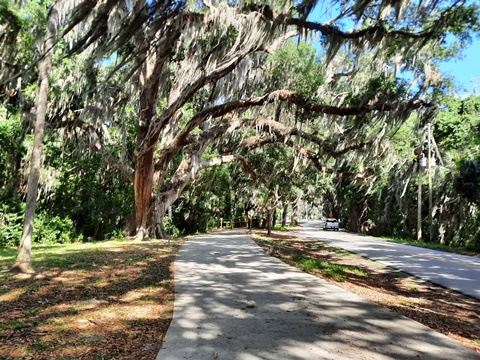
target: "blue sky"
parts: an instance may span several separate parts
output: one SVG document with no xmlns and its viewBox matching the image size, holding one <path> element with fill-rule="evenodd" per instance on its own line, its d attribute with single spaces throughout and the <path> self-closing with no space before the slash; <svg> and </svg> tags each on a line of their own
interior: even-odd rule
<svg viewBox="0 0 480 360">
<path fill-rule="evenodd" d="M 474 39 L 471 45 L 464 50 L 464 57 L 460 60 L 453 60 L 447 63 L 442 64 L 440 68 L 442 71 L 455 78 L 455 83 L 458 84 L 458 94 L 461 96 L 465 96 L 469 94 L 473 94 L 474 88 L 474 84 L 472 81 L 472 77 L 476 79 L 478 86 L 480 86 L 480 39 Z M 477 94 L 480 93 L 480 88 L 477 86 Z"/>
<path fill-rule="evenodd" d="M 457 94 L 462 97 L 465 97 L 474 93 L 474 83 L 471 78 L 475 78 L 478 85 L 477 88 L 477 94 L 480 94 L 480 34 L 478 37 L 474 37 L 471 45 L 464 49 L 462 59 L 454 60 L 440 64 L 440 71 L 446 75 L 454 77 L 454 83 L 456 87 Z M 309 20 L 314 21 L 327 21 L 334 12 L 335 14 L 335 9 L 325 10 L 324 6 L 316 6 L 309 17 Z"/>
</svg>

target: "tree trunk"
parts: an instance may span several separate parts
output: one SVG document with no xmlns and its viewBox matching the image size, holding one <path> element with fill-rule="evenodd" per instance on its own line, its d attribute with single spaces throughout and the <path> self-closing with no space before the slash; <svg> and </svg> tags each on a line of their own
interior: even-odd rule
<svg viewBox="0 0 480 360">
<path fill-rule="evenodd" d="M 52 8 L 48 18 L 47 29 L 43 48 L 44 56 L 39 62 L 38 68 L 39 72 L 39 84 L 36 107 L 36 115 L 33 148 L 31 158 L 30 176 L 29 174 L 23 229 L 19 249 L 15 264 L 12 267 L 10 271 L 30 273 L 34 272 L 31 262 L 31 253 L 34 221 L 36 204 L 42 157 L 42 148 L 46 114 L 48 103 L 48 98 L 49 78 L 52 66 L 52 57 L 58 19 L 57 2 Z"/>
<path fill-rule="evenodd" d="M 153 157 L 153 149 L 148 151 L 137 159 L 135 170 L 134 185 L 135 220 L 134 230 L 136 238 L 140 240 L 149 236 L 149 218 L 151 217 L 152 203 L 153 174 L 154 170 Z"/>
<path fill-rule="evenodd" d="M 164 239 L 168 237 L 168 234 L 165 230 L 163 224 L 163 220 L 167 213 L 168 209 L 177 199 L 179 195 L 184 188 L 188 183 L 182 184 L 179 191 L 159 191 L 156 198 L 155 203 L 154 219 L 155 227 L 155 236 L 160 239 Z"/>
<path fill-rule="evenodd" d="M 160 184 L 158 184 L 159 188 L 155 201 L 155 209 L 153 217 L 154 223 L 152 227 L 156 229 L 156 236 L 160 238 L 165 238 L 165 232 L 161 230 L 163 226 L 161 225 L 169 207 L 177 200 L 179 196 L 186 186 L 194 180 L 196 174 L 201 168 L 200 159 L 208 143 L 203 145 L 191 150 L 186 154 L 169 182 L 160 188 Z"/>
<path fill-rule="evenodd" d="M 283 207 L 282 215 L 281 226 L 284 227 L 286 226 L 288 210 L 288 203 L 285 203 Z"/>
<path fill-rule="evenodd" d="M 157 114 L 157 108 L 159 85 L 159 75 L 155 74 L 157 63 L 157 58 L 154 51 L 148 52 L 142 38 L 137 39 L 137 47 L 144 49 L 138 54 L 137 61 L 140 67 L 140 71 L 138 85 L 140 90 L 139 99 L 138 131 L 136 141 L 136 149 L 139 153 L 135 164 L 134 189 L 135 223 L 131 227 L 136 238 L 140 240 L 149 236 L 153 206 L 152 198 L 154 169 L 154 150 L 159 136 L 158 132 L 152 133 L 153 122 Z M 136 5 L 140 4 L 145 2 L 141 1 Z"/>
<path fill-rule="evenodd" d="M 267 224 L 267 235 L 270 236 L 271 236 L 272 228 L 272 215 L 273 211 L 272 207 L 268 206 L 267 209 L 267 220 L 266 218 Z"/>
<path fill-rule="evenodd" d="M 293 227 L 298 225 L 298 203 L 296 200 L 292 205 L 292 213 L 291 224 L 289 224 Z"/>
<path fill-rule="evenodd" d="M 273 208 L 272 217 L 272 228 L 276 226 L 277 216 L 277 208 L 275 207 Z"/>
<path fill-rule="evenodd" d="M 358 232 L 364 232 L 363 219 L 365 212 L 367 208 L 367 200 L 362 200 L 362 202 L 355 204 L 349 211 L 348 223 L 347 224 L 347 229 L 351 231 Z"/>
</svg>

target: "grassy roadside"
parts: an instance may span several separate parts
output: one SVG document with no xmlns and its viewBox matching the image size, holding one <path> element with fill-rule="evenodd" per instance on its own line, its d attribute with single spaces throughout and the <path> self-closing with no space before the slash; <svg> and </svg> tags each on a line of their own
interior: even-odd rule
<svg viewBox="0 0 480 360">
<path fill-rule="evenodd" d="M 273 233 L 271 237 L 266 237 L 265 232 L 255 231 L 250 235 L 256 243 L 263 248 L 266 253 L 276 257 L 290 265 L 312 274 L 380 305 L 388 308 L 423 324 L 456 340 L 480 353 L 480 301 L 471 298 L 424 281 L 419 280 L 400 272 L 317 240 L 310 239 L 292 235 L 287 232 Z"/>
<path fill-rule="evenodd" d="M 384 237 L 380 238 L 375 238 L 382 240 L 396 243 L 409 245 L 421 247 L 436 250 L 473 256 L 480 256 L 480 252 L 461 247 L 456 247 L 452 245 L 447 245 L 435 243 L 419 242 L 414 240 L 401 238 L 389 237 Z"/>
<path fill-rule="evenodd" d="M 172 316 L 173 304 L 172 261 L 182 241 L 174 240 L 169 248 L 166 241 L 155 240 L 146 242 L 112 241 L 87 244 L 77 244 L 46 246 L 35 246 L 33 250 L 33 265 L 37 271 L 36 275 L 12 274 L 5 271 L 14 261 L 17 249 L 0 248 L 0 358 L 8 359 L 154 359 L 158 352 Z"/>
</svg>

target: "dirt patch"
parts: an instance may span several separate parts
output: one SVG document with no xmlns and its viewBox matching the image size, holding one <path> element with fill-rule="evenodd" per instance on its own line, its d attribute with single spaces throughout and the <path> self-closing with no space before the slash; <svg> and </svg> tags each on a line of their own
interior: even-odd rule
<svg viewBox="0 0 480 360">
<path fill-rule="evenodd" d="M 286 233 L 273 233 L 271 237 L 266 237 L 265 232 L 253 232 L 252 237 L 267 253 L 278 258 L 291 265 L 313 274 L 362 297 L 417 321 L 461 343 L 470 348 L 480 352 L 480 301 L 430 283 L 411 277 L 406 274 L 384 266 L 362 257 L 331 246 L 320 241 L 291 235 Z"/>
<path fill-rule="evenodd" d="M 41 269 L 35 276 L 5 273 L 0 274 L 0 359 L 155 359 L 172 318 L 173 308 L 173 274 L 172 263 L 180 243 L 176 240 L 176 246 L 168 247 L 165 241 L 149 241 L 95 249 L 62 254 L 51 254 L 47 262 L 54 265 L 56 261 L 61 265 Z"/>
</svg>

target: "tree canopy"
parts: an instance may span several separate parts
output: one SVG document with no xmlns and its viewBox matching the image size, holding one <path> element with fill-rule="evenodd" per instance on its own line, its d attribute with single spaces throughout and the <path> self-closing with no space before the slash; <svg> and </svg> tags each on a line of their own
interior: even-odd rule
<svg viewBox="0 0 480 360">
<path fill-rule="evenodd" d="M 435 120 L 438 113 L 447 114 L 437 103 L 448 90 L 448 82 L 443 80 L 437 65 L 455 56 L 478 29 L 478 6 L 464 1 L 336 1 L 270 2 L 259 4 L 249 2 L 93 1 L 58 0 L 54 2 L 0 3 L 1 46 L 0 89 L 8 114 L 22 119 L 24 139 L 30 130 L 37 74 L 35 65 L 45 57 L 45 51 L 36 48 L 31 24 L 45 33 L 49 10 L 58 9 L 47 112 L 48 141 L 57 142 L 57 157 L 69 156 L 68 168 L 75 172 L 74 163 L 99 156 L 105 162 L 86 161 L 100 168 L 118 171 L 125 181 L 117 187 L 110 184 L 106 188 L 121 189 L 130 183 L 132 191 L 126 198 L 133 199 L 128 229 L 137 238 L 166 236 L 163 219 L 171 204 L 198 206 L 196 199 L 185 199 L 179 204 L 182 192 L 199 195 L 199 181 L 209 183 L 208 177 L 220 176 L 227 186 L 240 186 L 240 175 L 221 176 L 210 168 L 235 163 L 233 174 L 240 170 L 248 175 L 251 186 L 244 191 L 245 213 L 250 207 L 247 194 L 259 193 L 273 207 L 296 202 L 303 197 L 313 203 L 327 202 L 340 213 L 351 213 L 349 224 L 358 230 L 363 227 L 371 198 L 382 199 L 382 187 L 387 186 L 387 198 L 403 201 L 415 164 L 414 152 L 399 158 L 398 151 L 405 147 L 415 148 L 405 128 L 413 120 L 417 129 Z M 439 144 L 458 144 L 466 125 L 455 115 L 455 120 L 436 118 Z M 73 187 L 64 184 L 69 172 L 50 173 L 62 185 L 55 188 L 55 202 L 60 205 Z M 17 193 L 21 187 L 18 181 L 1 186 Z M 97 174 L 94 181 L 120 181 L 109 176 Z M 226 193 L 214 195 L 231 203 L 234 197 Z M 20 148 L 16 155 L 16 165 L 23 156 Z M 10 173 L 20 172 L 18 165 L 9 168 Z M 223 209 L 232 216 L 232 206 Z M 476 114 L 469 121 L 475 127 Z M 117 220 L 127 222 L 123 213 Z M 390 177 L 392 171 L 403 175 Z"/>
</svg>

